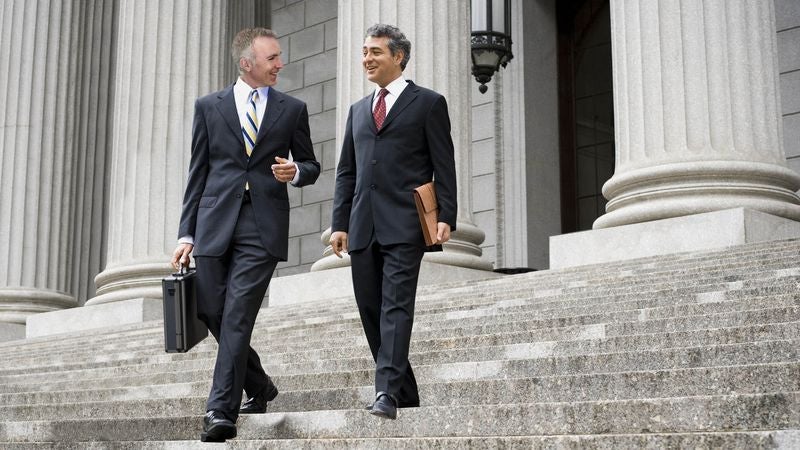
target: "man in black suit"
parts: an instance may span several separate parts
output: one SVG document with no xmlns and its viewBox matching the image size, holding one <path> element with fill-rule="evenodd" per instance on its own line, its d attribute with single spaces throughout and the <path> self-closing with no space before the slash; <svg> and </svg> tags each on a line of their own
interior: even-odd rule
<svg viewBox="0 0 800 450">
<path fill-rule="evenodd" d="M 278 391 L 262 367 L 258 354 L 249 345 L 255 320 L 277 262 L 286 260 L 288 248 L 289 204 L 286 182 L 298 187 L 315 182 L 321 170 L 312 148 L 306 104 L 272 88 L 283 65 L 278 37 L 269 29 L 255 28 L 241 30 L 234 39 L 232 49 L 241 75 L 233 85 L 196 100 L 192 134 L 192 151 L 179 231 L 179 242 L 172 259 L 173 266 L 189 264 L 189 253 L 193 254 L 197 271 L 198 314 L 219 344 L 212 385 L 206 408 L 201 440 L 222 441 L 236 436 L 236 421 L 240 413 L 263 413 Z M 250 399 L 240 406 L 243 388 Z"/>
<path fill-rule="evenodd" d="M 338 257 L 346 250 L 350 256 L 354 290 L 363 327 L 376 363 L 375 387 L 377 396 L 369 409 L 372 414 L 395 420 L 398 407 L 420 406 L 417 385 L 408 357 L 418 276 L 424 251 L 434 248 L 426 248 L 413 196 L 413 189 L 434 179 L 439 209 L 436 249 L 449 240 L 451 231 L 455 230 L 457 209 L 454 153 L 447 105 L 443 96 L 404 79 L 402 72 L 409 60 L 411 45 L 402 32 L 394 26 L 379 24 L 367 29 L 362 62 L 368 79 L 377 85 L 376 91 L 350 107 L 337 172 L 332 220 L 331 246 Z"/>
</svg>

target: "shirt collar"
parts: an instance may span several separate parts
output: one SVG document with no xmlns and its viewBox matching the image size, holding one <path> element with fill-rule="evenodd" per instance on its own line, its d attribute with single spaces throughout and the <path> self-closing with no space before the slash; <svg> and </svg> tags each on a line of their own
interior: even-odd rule
<svg viewBox="0 0 800 450">
<path fill-rule="evenodd" d="M 234 85 L 234 95 L 245 97 L 246 100 L 253 88 L 246 83 L 240 76 Z M 260 100 L 267 99 L 269 94 L 270 86 L 265 86 L 257 88 Z"/>
<path fill-rule="evenodd" d="M 408 84 L 406 80 L 402 74 L 400 76 L 386 86 L 386 88 L 389 92 L 389 93 L 395 97 L 399 97 L 399 96 Z M 375 91 L 375 95 L 377 96 L 381 88 L 378 86 Z"/>
</svg>

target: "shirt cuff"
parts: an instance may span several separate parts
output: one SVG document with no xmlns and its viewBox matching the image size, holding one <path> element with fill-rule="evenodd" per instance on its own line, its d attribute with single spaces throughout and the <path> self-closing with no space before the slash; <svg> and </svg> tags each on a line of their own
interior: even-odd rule
<svg viewBox="0 0 800 450">
<path fill-rule="evenodd" d="M 194 243 L 193 236 L 188 235 L 180 238 L 179 237 L 178 244 L 187 244 L 194 245 Z"/>
<path fill-rule="evenodd" d="M 299 181 L 300 171 L 300 170 L 299 166 L 295 163 L 294 163 L 296 170 L 296 172 L 293 178 L 290 183 L 294 186 L 296 186 L 298 181 Z"/>
</svg>

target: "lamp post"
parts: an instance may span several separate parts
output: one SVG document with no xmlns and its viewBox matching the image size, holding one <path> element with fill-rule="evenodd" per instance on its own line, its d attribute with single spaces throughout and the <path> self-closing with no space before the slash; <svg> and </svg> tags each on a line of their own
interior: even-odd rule
<svg viewBox="0 0 800 450">
<path fill-rule="evenodd" d="M 480 84 L 479 91 L 484 94 L 487 90 L 486 84 L 490 81 L 494 73 L 499 70 L 500 66 L 505 67 L 512 58 L 511 43 L 510 0 L 471 0 L 471 40 L 472 74 Z"/>
</svg>

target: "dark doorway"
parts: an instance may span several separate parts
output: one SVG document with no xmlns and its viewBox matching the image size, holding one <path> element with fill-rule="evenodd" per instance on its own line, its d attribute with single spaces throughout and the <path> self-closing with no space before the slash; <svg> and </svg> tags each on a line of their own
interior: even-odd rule
<svg viewBox="0 0 800 450">
<path fill-rule="evenodd" d="M 609 0 L 568 0 L 557 2 L 558 34 L 560 168 L 561 186 L 562 233 L 592 229 L 594 220 L 604 213 L 606 201 L 602 195 L 602 186 L 614 173 L 614 138 L 611 41 L 609 6 Z"/>
</svg>

